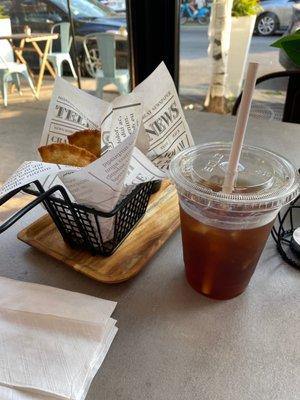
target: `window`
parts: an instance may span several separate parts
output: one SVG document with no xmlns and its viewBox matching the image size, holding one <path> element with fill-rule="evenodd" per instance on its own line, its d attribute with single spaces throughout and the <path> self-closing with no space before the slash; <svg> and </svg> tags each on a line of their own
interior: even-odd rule
<svg viewBox="0 0 300 400">
<path fill-rule="evenodd" d="M 43 1 L 21 0 L 23 1 L 19 1 L 20 5 L 20 10 L 24 17 L 24 22 L 29 25 L 33 23 L 54 23 L 61 22 L 62 20 L 61 14 L 57 8 L 54 8 L 51 2 Z"/>
<path fill-rule="evenodd" d="M 71 5 L 72 12 L 75 17 L 83 19 L 93 19 L 102 18 L 114 15 L 116 14 L 113 11 L 106 7 L 100 4 L 100 0 L 72 0 Z M 67 13 L 67 0 L 52 0 L 52 2 L 63 9 Z"/>
</svg>

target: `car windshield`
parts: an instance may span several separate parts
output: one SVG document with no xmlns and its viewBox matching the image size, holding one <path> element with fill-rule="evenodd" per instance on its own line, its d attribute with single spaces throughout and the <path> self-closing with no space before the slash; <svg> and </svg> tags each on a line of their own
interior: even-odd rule
<svg viewBox="0 0 300 400">
<path fill-rule="evenodd" d="M 73 0 L 69 3 L 71 3 L 71 9 L 74 16 L 78 18 L 87 19 L 94 19 L 113 16 L 117 14 L 109 8 L 105 6 L 101 5 L 100 0 Z M 67 11 L 67 0 L 52 0 L 52 2 L 60 8 L 63 8 L 66 13 Z"/>
</svg>

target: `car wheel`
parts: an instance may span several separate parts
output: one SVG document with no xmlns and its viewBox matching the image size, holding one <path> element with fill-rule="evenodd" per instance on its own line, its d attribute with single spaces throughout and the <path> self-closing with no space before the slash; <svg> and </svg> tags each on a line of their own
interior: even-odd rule
<svg viewBox="0 0 300 400">
<path fill-rule="evenodd" d="M 276 15 L 272 13 L 266 13 L 257 17 L 255 30 L 258 35 L 263 36 L 269 36 L 274 34 L 277 29 L 278 25 L 278 20 Z"/>
<path fill-rule="evenodd" d="M 99 55 L 99 51 L 96 43 L 91 43 L 91 44 L 87 46 L 89 55 L 89 57 L 85 54 L 84 53 L 83 62 L 83 68 L 88 76 L 95 78 L 96 76 L 96 72 L 97 70 L 102 68 L 102 65 L 101 60 Z"/>
</svg>

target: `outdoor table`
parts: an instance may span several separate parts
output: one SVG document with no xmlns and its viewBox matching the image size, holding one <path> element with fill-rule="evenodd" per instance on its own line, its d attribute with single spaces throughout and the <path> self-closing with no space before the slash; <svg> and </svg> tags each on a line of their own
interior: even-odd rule
<svg viewBox="0 0 300 400">
<path fill-rule="evenodd" d="M 166 400 L 246 400 L 260 399 L 267 400 L 297 400 L 300 392 L 299 367 L 300 340 L 299 335 L 299 295 L 300 272 L 286 264 L 279 255 L 273 241 L 269 239 L 248 289 L 241 295 L 229 301 L 213 301 L 194 291 L 185 280 L 182 254 L 180 230 L 176 232 L 138 275 L 130 281 L 115 285 L 100 284 L 76 272 L 15 239 L 18 232 L 45 212 L 40 208 L 20 220 L 16 225 L 0 236 L 0 274 L 14 279 L 40 283 L 117 301 L 118 305 L 113 315 L 118 321 L 119 330 L 110 350 L 87 395 L 87 400 L 141 400 L 145 399 Z M 250 119 L 246 140 L 248 144 L 259 145 L 280 153 L 299 167 L 300 132 L 299 125 Z M 185 113 L 196 143 L 220 140 L 231 141 L 235 118 L 193 111 Z"/>
<path fill-rule="evenodd" d="M 41 63 L 36 85 L 36 94 L 38 98 L 40 92 L 44 76 L 45 69 L 46 67 L 54 79 L 56 77 L 56 73 L 51 65 L 48 61 L 47 58 L 51 44 L 53 40 L 58 38 L 60 36 L 56 33 L 33 33 L 29 34 L 22 33 L 18 34 L 13 34 L 4 36 L 0 36 L 0 40 L 7 40 L 11 43 L 17 58 L 23 64 L 28 65 L 23 55 L 23 51 L 35 51 L 41 59 Z M 43 51 L 37 42 L 46 42 L 45 46 Z M 12 42 L 16 40 L 20 40 L 20 46 L 15 46 Z M 28 43 L 32 44 L 32 49 L 24 46 Z M 32 76 L 33 75 L 29 68 L 28 69 Z"/>
</svg>

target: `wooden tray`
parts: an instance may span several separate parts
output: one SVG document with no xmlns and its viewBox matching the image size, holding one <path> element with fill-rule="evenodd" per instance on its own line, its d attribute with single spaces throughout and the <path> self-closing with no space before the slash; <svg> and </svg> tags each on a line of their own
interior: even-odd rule
<svg viewBox="0 0 300 400">
<path fill-rule="evenodd" d="M 87 251 L 73 249 L 65 243 L 49 215 L 45 215 L 23 230 L 18 234 L 18 238 L 22 241 L 30 245 L 64 263 L 74 269 L 92 278 L 105 283 L 116 283 L 125 281 L 131 278 L 137 274 L 179 226 L 179 212 L 177 196 L 175 188 L 169 182 L 163 182 L 161 189 L 151 197 L 146 213 L 142 219 L 113 255 L 109 257 L 93 256 Z"/>
</svg>

